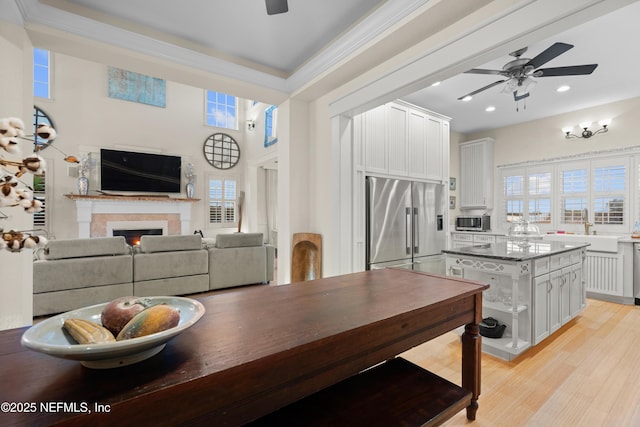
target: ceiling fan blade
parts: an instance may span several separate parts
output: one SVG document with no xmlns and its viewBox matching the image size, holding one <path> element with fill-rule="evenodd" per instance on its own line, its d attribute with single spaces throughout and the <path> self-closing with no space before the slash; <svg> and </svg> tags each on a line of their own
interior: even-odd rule
<svg viewBox="0 0 640 427">
<path fill-rule="evenodd" d="M 265 0 L 266 4 L 267 14 L 269 15 L 273 15 L 288 12 L 288 5 L 287 0 Z"/>
<path fill-rule="evenodd" d="M 537 77 L 561 76 L 580 75 L 587 75 L 592 73 L 596 68 L 599 64 L 590 64 L 586 65 L 570 66 L 563 67 L 549 68 L 539 69 L 534 72 L 534 76 Z"/>
<path fill-rule="evenodd" d="M 494 75 L 505 75 L 503 70 L 499 70 L 481 69 L 477 69 L 475 68 L 464 72 L 465 73 L 477 74 Z"/>
<path fill-rule="evenodd" d="M 550 61 L 560 55 L 573 48 L 573 45 L 557 42 L 539 54 L 528 62 L 525 66 L 530 66 L 535 69 Z"/>
<path fill-rule="evenodd" d="M 508 80 L 506 79 L 502 80 L 500 80 L 483 87 L 467 94 L 463 95 L 463 96 L 458 98 L 458 100 L 462 100 L 464 98 L 468 96 L 472 96 L 483 91 L 488 89 L 505 82 Z"/>
</svg>

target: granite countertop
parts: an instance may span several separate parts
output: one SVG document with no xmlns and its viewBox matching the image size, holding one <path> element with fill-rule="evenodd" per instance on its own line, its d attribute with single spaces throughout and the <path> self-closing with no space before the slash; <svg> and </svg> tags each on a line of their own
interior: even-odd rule
<svg viewBox="0 0 640 427">
<path fill-rule="evenodd" d="M 443 253 L 455 255 L 479 257 L 512 261 L 523 261 L 557 254 L 589 246 L 587 243 L 573 242 L 545 241 L 530 242 L 529 247 L 521 247 L 515 242 L 494 243 L 447 249 L 442 251 Z"/>
</svg>

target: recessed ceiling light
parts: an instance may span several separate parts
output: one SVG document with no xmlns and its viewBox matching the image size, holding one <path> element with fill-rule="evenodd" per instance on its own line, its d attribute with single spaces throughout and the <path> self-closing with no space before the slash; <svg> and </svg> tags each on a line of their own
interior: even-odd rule
<svg viewBox="0 0 640 427">
<path fill-rule="evenodd" d="M 557 88 L 557 92 L 565 92 L 569 90 L 570 90 L 570 86 L 566 85 L 564 85 Z"/>
<path fill-rule="evenodd" d="M 492 112 L 496 110 L 496 107 L 494 106 L 490 106 L 486 107 L 485 111 L 488 112 Z"/>
<path fill-rule="evenodd" d="M 472 96 L 468 95 L 463 98 L 462 99 L 463 102 L 467 102 L 471 100 L 472 98 Z"/>
<path fill-rule="evenodd" d="M 442 82 L 439 81 L 435 82 L 432 84 L 431 85 L 432 87 L 440 85 L 441 83 Z"/>
</svg>

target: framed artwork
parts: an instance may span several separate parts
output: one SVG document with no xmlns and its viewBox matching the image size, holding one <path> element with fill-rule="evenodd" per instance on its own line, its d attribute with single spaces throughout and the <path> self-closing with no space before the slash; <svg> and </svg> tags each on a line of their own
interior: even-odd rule
<svg viewBox="0 0 640 427">
<path fill-rule="evenodd" d="M 449 183 L 449 187 L 450 191 L 455 191 L 456 189 L 456 178 L 454 177 L 450 177 Z"/>
<path fill-rule="evenodd" d="M 454 196 L 450 196 L 449 204 L 449 208 L 451 209 L 455 209 L 456 205 L 456 197 Z"/>
<path fill-rule="evenodd" d="M 122 69 L 113 67 L 109 67 L 108 72 L 108 96 L 112 98 L 141 103 L 164 108 L 166 105 L 166 84 L 165 80 L 136 73 Z"/>
</svg>

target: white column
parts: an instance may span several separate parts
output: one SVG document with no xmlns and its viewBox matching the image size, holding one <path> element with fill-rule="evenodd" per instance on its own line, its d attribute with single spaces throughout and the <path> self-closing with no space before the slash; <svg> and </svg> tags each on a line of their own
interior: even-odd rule
<svg viewBox="0 0 640 427">
<path fill-rule="evenodd" d="M 94 205 L 92 200 L 77 200 L 76 203 L 77 210 L 78 232 L 78 238 L 89 238 L 91 235 L 91 224 Z"/>
</svg>

